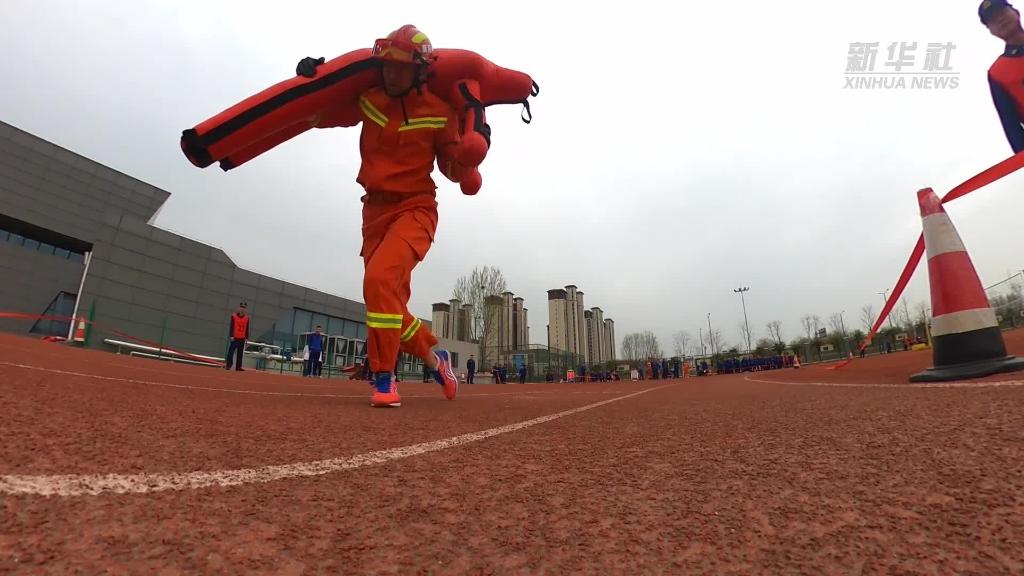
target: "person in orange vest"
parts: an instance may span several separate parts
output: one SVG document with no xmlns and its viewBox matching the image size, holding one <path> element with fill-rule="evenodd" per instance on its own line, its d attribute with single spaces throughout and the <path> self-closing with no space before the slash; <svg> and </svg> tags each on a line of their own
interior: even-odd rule
<svg viewBox="0 0 1024 576">
<path fill-rule="evenodd" d="M 229 326 L 229 334 L 230 345 L 227 353 L 225 369 L 231 370 L 234 356 L 235 362 L 235 369 L 243 372 L 242 363 L 244 347 L 249 335 L 249 322 L 250 318 L 247 315 L 247 305 L 244 301 L 239 304 L 239 310 L 231 315 Z"/>
<path fill-rule="evenodd" d="M 1024 150 L 1024 67 L 1024 28 L 1022 28 L 1019 12 L 1005 0 L 984 0 L 979 7 L 979 18 L 992 34 L 1006 43 L 1004 53 L 995 60 L 988 72 L 988 78 L 991 94 L 1006 137 L 1015 154 Z"/>
<path fill-rule="evenodd" d="M 426 84 L 433 48 L 427 36 L 413 25 L 405 25 L 374 43 L 371 56 L 381 62 L 381 85 L 364 92 L 358 101 L 362 112 L 360 143 L 361 165 L 356 181 L 364 188 L 361 256 L 364 260 L 364 298 L 367 311 L 368 353 L 374 386 L 371 407 L 397 407 L 402 404 L 393 372 L 400 350 L 421 358 L 450 401 L 456 397 L 458 383 L 447 349 L 432 350 L 439 340 L 406 308 L 411 295 L 411 275 L 415 266 L 422 261 L 432 244 L 437 224 L 436 184 L 431 177 L 436 162 L 447 169 L 441 171 L 452 181 L 451 167 L 459 137 L 456 111 L 438 96 L 429 91 Z M 300 76 L 313 77 L 323 59 L 303 58 L 295 69 Z"/>
</svg>

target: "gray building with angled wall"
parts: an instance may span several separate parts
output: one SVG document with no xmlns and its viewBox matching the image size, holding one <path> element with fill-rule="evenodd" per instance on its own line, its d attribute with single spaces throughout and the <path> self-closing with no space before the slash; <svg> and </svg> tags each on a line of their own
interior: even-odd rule
<svg viewBox="0 0 1024 576">
<path fill-rule="evenodd" d="M 301 343 L 299 336 L 320 323 L 327 334 L 339 337 L 329 361 L 336 364 L 362 362 L 366 350 L 365 304 L 241 269 L 221 250 L 150 225 L 169 193 L 22 131 L 0 121 L 0 278 L 0 311 L 70 317 L 77 301 L 79 317 L 92 315 L 93 324 L 88 345 L 100 348 L 118 332 L 192 353 L 222 357 L 227 343 L 229 315 L 245 300 L 251 317 L 250 339 L 289 348 Z M 69 324 L 64 320 L 0 319 L 0 330 L 44 336 L 68 336 Z"/>
</svg>

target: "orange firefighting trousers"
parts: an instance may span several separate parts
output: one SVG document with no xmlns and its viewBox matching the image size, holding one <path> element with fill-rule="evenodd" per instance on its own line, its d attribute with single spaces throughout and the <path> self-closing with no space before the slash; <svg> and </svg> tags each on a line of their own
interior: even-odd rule
<svg viewBox="0 0 1024 576">
<path fill-rule="evenodd" d="M 367 312 L 369 362 L 372 372 L 389 372 L 395 369 L 400 350 L 421 358 L 427 358 L 438 340 L 422 322 L 408 311 L 407 305 L 411 295 L 411 274 L 414 267 L 424 258 L 432 243 L 437 223 L 437 204 L 432 193 L 411 194 L 382 194 L 370 192 L 363 198 L 363 245 L 361 253 L 364 259 L 364 296 Z"/>
</svg>

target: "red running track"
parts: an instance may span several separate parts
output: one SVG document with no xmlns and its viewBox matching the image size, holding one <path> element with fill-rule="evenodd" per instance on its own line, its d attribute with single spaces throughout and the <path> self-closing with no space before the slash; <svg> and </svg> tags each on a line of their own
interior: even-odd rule
<svg viewBox="0 0 1024 576">
<path fill-rule="evenodd" d="M 0 334 L 0 573 L 266 573 L 526 574 L 619 573 L 1006 574 L 1024 572 L 1024 377 L 1013 375 L 948 388 L 894 384 L 903 372 L 927 366 L 928 355 L 908 353 L 856 361 L 841 372 L 814 368 L 661 382 L 464 387 L 455 403 L 445 401 L 434 384 L 404 384 L 402 409 L 371 410 L 367 383 L 334 382 L 166 364 Z"/>
</svg>

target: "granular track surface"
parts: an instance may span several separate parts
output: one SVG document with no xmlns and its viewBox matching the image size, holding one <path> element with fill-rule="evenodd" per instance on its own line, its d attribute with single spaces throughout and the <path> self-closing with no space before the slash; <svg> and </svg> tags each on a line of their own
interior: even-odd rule
<svg viewBox="0 0 1024 576">
<path fill-rule="evenodd" d="M 563 574 L 569 573 L 788 574 L 1024 574 L 1024 375 L 1011 374 L 956 386 L 924 387 L 905 384 L 907 375 L 930 364 L 929 353 L 902 353 L 856 361 L 840 371 L 816 367 L 735 376 L 598 384 L 464 386 L 457 401 L 446 402 L 435 384 L 402 384 L 403 408 L 371 410 L 366 383 L 336 382 L 159 363 L 0 335 L 0 573 L 192 574 L 196 573 Z M 1021 333 L 1006 334 L 1011 351 L 1024 349 Z"/>
</svg>

